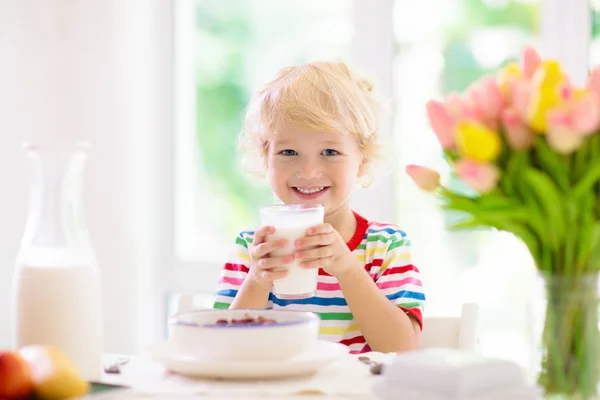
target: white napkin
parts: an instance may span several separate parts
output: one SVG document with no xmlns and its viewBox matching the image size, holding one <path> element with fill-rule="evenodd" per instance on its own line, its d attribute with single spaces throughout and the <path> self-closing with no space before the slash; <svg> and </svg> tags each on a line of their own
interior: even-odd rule
<svg viewBox="0 0 600 400">
<path fill-rule="evenodd" d="M 515 364 L 509 361 L 484 357 L 475 352 L 455 349 L 427 349 L 411 352 L 407 352 L 397 356 L 384 370 L 383 380 L 378 383 L 375 391 L 381 399 L 395 400 L 397 393 L 424 400 L 500 400 L 504 399 L 519 400 L 531 400 L 539 398 L 539 389 L 526 384 L 521 368 Z"/>
<path fill-rule="evenodd" d="M 181 375 L 169 373 L 160 365 L 148 359 L 142 358 L 132 361 L 124 371 L 125 379 L 131 387 L 129 398 L 134 395 L 147 397 L 174 395 L 180 396 L 201 395 L 236 397 L 243 396 L 277 397 L 299 395 L 343 395 L 349 398 L 371 398 L 373 392 L 371 387 L 381 378 L 370 374 L 369 366 L 359 361 L 357 356 L 349 355 L 325 367 L 312 376 L 299 378 L 280 380 L 255 380 L 241 381 L 198 379 L 190 378 Z M 365 355 L 375 361 L 383 360 L 385 356 L 378 353 L 370 353 Z"/>
<path fill-rule="evenodd" d="M 543 393 L 538 388 L 532 387 L 509 387 L 491 392 L 466 397 L 449 395 L 445 393 L 439 393 L 429 390 L 422 390 L 404 387 L 394 389 L 387 387 L 381 381 L 374 385 L 373 390 L 378 399 L 385 400 L 390 399 L 397 399 L 400 392 L 403 398 L 409 399 L 430 400 L 524 400 L 543 400 Z"/>
</svg>

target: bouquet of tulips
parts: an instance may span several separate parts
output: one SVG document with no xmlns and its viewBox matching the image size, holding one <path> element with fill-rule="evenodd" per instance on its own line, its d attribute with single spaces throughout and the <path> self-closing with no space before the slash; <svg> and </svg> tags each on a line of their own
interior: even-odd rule
<svg viewBox="0 0 600 400">
<path fill-rule="evenodd" d="M 451 167 L 452 174 L 475 191 L 473 196 L 456 193 L 442 183 L 437 171 L 415 165 L 407 165 L 406 171 L 420 188 L 438 194 L 445 209 L 461 211 L 468 216 L 453 228 L 491 227 L 513 233 L 526 244 L 546 284 L 546 308 L 544 332 L 542 336 L 543 356 L 539 381 L 547 393 L 578 394 L 585 398 L 593 398 L 600 375 L 597 361 L 599 336 L 597 281 L 600 261 L 600 69 L 592 70 L 585 85 L 579 88 L 571 82 L 557 61 L 542 59 L 534 48 L 526 48 L 519 64 L 510 64 L 493 76 L 487 76 L 475 82 L 463 94 L 451 94 L 443 101 L 430 101 L 427 105 L 427 112 L 431 126 Z"/>
</svg>

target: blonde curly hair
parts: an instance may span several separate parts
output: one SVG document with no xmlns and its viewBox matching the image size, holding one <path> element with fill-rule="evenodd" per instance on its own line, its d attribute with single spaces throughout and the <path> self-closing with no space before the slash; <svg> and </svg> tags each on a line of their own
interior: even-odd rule
<svg viewBox="0 0 600 400">
<path fill-rule="evenodd" d="M 253 95 L 246 110 L 244 125 L 239 137 L 239 142 L 244 168 L 255 176 L 264 177 L 266 171 L 268 146 L 269 142 L 283 125 L 292 125 L 308 130 L 350 134 L 355 138 L 363 156 L 363 164 L 367 176 L 371 176 L 370 166 L 374 160 L 380 157 L 380 146 L 379 137 L 381 106 L 374 96 L 372 84 L 367 80 L 356 76 L 344 62 L 313 62 L 283 68 L 276 77 Z M 367 186 L 371 182 L 362 184 Z"/>
</svg>

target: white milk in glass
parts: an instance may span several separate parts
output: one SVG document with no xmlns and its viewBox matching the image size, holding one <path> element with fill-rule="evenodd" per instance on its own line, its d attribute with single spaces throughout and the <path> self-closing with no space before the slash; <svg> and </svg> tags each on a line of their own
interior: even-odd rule
<svg viewBox="0 0 600 400">
<path fill-rule="evenodd" d="M 276 205 L 261 208 L 261 221 L 263 225 L 269 225 L 275 227 L 275 233 L 268 236 L 267 241 L 286 239 L 288 243 L 286 247 L 270 253 L 274 256 L 285 256 L 293 253 L 295 249 L 295 241 L 300 238 L 305 237 L 309 228 L 323 223 L 324 210 L 322 205 Z M 282 266 L 282 270 L 286 268 L 289 272 L 285 278 L 274 281 L 273 286 L 273 292 L 277 297 L 290 299 L 314 296 L 317 286 L 318 272 L 317 268 L 304 269 L 299 266 L 299 260 Z"/>
<path fill-rule="evenodd" d="M 98 379 L 101 375 L 101 359 L 103 348 L 103 332 L 101 294 L 101 281 L 98 269 L 88 256 L 77 257 L 71 249 L 49 248 L 29 248 L 24 256 L 19 258 L 14 280 L 13 294 L 14 314 L 14 339 L 17 346 L 36 344 L 53 346 L 61 350 L 74 362 L 82 376 L 88 380 Z"/>
</svg>

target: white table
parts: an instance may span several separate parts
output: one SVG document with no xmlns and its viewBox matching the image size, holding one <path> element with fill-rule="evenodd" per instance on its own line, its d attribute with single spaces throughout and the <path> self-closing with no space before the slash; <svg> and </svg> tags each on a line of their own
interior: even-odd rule
<svg viewBox="0 0 600 400">
<path fill-rule="evenodd" d="M 184 395 L 178 396 L 174 395 L 156 396 L 145 396 L 143 397 L 139 394 L 134 393 L 128 389 L 116 389 L 88 396 L 92 400 L 128 400 L 132 399 L 155 400 L 198 399 L 202 400 L 207 399 L 250 400 L 268 399 L 287 400 L 376 400 L 375 394 L 365 395 L 341 396 L 304 394 L 292 396 L 283 396 L 279 395 L 270 397 L 250 395 L 240 397 L 205 395 Z M 122 373 L 118 374 L 103 374 L 100 383 L 122 386 L 129 386 L 132 381 L 128 381 L 127 366 L 131 364 L 129 363 L 122 367 Z M 113 360 L 122 357 L 130 358 L 134 363 L 136 358 L 120 355 L 108 354 L 104 356 L 106 360 Z M 356 363 L 361 363 L 357 359 Z M 365 369 L 369 367 L 364 365 Z M 376 376 L 372 379 L 378 379 Z"/>
</svg>

